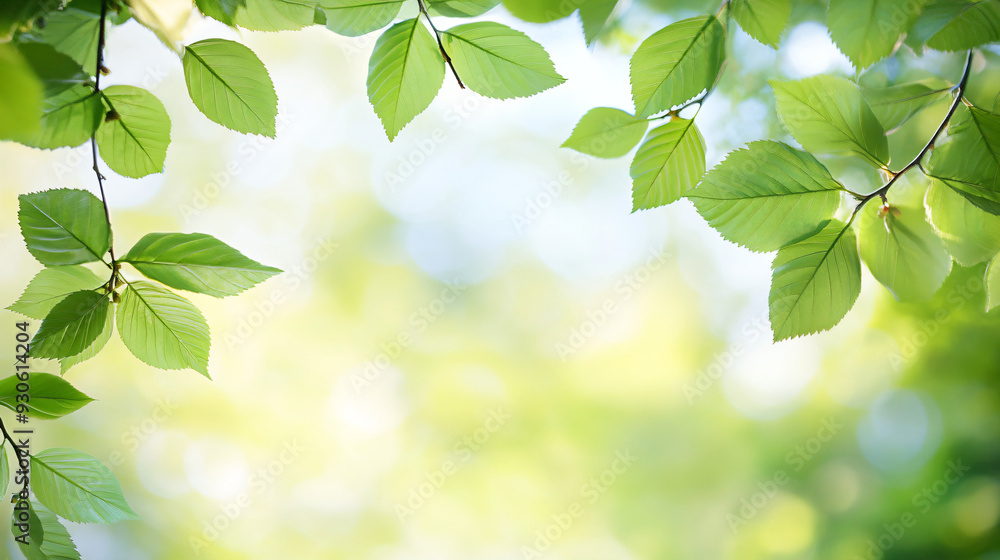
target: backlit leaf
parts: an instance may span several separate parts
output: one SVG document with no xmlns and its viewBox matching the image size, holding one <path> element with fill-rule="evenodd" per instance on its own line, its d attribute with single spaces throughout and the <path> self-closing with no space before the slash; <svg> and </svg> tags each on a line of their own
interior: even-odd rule
<svg viewBox="0 0 1000 560">
<path fill-rule="evenodd" d="M 704 141 L 693 120 L 677 118 L 651 131 L 649 135 L 637 152 L 630 168 L 630 174 L 633 180 L 633 211 L 658 207 L 674 202 L 695 186 L 704 174 L 706 165 Z"/>
<path fill-rule="evenodd" d="M 93 400 L 60 377 L 46 373 L 31 373 L 28 381 L 29 389 L 27 393 L 29 400 L 23 402 L 32 417 L 43 419 L 55 419 L 69 414 L 81 408 Z M 0 380 L 0 405 L 16 412 L 18 403 L 17 397 L 19 393 L 16 386 L 21 382 L 16 375 Z"/>
<path fill-rule="evenodd" d="M 32 490 L 39 501 L 58 515 L 68 520 L 83 523 L 109 523 L 140 518 L 126 502 L 117 479 L 100 461 L 79 451 L 65 448 L 50 448 L 31 457 Z"/>
<path fill-rule="evenodd" d="M 208 376 L 208 362 L 210 342 L 208 325 L 200 311 L 188 300 L 156 284 L 140 281 L 130 283 L 122 293 L 117 312 L 117 329 L 123 342 L 133 355 L 151 366 L 168 370 L 189 368 Z"/>
<path fill-rule="evenodd" d="M 390 24 L 397 17 L 403 4 L 403 0 L 321 0 L 321 6 L 327 16 L 326 27 L 332 31 L 343 36 L 354 37 L 360 36 L 382 28 Z"/>
<path fill-rule="evenodd" d="M 944 244 L 925 220 L 923 208 L 898 208 L 899 214 L 890 212 L 881 218 L 879 205 L 870 204 L 861 209 L 859 232 L 860 256 L 873 276 L 889 290 L 897 300 L 907 302 L 927 301 L 936 293 L 951 270 L 952 259 L 946 250 Z"/>
<path fill-rule="evenodd" d="M 626 154 L 640 142 L 648 129 L 649 121 L 635 117 L 627 112 L 617 109 L 600 107 L 593 109 L 584 115 L 562 147 L 572 148 L 582 153 L 604 158 L 617 158 Z"/>
<path fill-rule="evenodd" d="M 44 319 L 54 306 L 71 293 L 86 290 L 95 290 L 108 280 L 101 278 L 83 266 L 73 265 L 69 266 L 57 266 L 46 268 L 38 272 L 28 285 L 19 299 L 6 309 L 40 320 Z"/>
<path fill-rule="evenodd" d="M 733 16 L 743 30 L 759 42 L 777 48 L 780 40 L 781 35 L 791 16 L 791 0 L 732 0 L 729 6 Z"/>
<path fill-rule="evenodd" d="M 55 305 L 46 317 L 31 342 L 29 354 L 33 357 L 57 359 L 76 355 L 83 351 L 97 339 L 104 327 L 107 315 L 110 311 L 110 302 L 107 295 L 99 291 L 79 291 L 71 294 Z"/>
<path fill-rule="evenodd" d="M 54 189 L 19 196 L 20 209 L 18 213 L 21 231 L 29 252 L 44 265 L 49 266 L 78 264 L 101 260 L 111 247 L 112 237 L 101 201 L 88 191 L 72 189 Z"/>
<path fill-rule="evenodd" d="M 148 91 L 132 86 L 113 86 L 104 90 L 104 98 L 109 110 L 114 111 L 118 117 L 101 123 L 96 136 L 101 156 L 111 169 L 126 177 L 138 178 L 162 171 L 170 138 L 171 123 L 168 114 L 160 101 Z"/>
</svg>

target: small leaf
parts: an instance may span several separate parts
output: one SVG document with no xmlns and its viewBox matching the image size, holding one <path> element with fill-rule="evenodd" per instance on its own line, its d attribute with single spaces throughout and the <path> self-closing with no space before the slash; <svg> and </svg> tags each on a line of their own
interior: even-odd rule
<svg viewBox="0 0 1000 560">
<path fill-rule="evenodd" d="M 234 24 L 249 30 L 266 31 L 298 30 L 313 24 L 317 0 L 244 0 L 244 5 L 237 8 L 232 19 Z"/>
<path fill-rule="evenodd" d="M 205 234 L 153 233 L 146 235 L 120 260 L 131 264 L 148 277 L 174 288 L 221 297 L 235 295 L 281 272 L 275 268 L 266 266 L 246 257 L 235 249 L 213 237 Z"/>
<path fill-rule="evenodd" d="M 608 26 L 608 21 L 618 4 L 618 0 L 584 0 L 579 8 L 579 12 L 584 32 L 586 44 L 589 46 L 603 33 Z"/>
<path fill-rule="evenodd" d="M 816 231 L 821 224 L 832 218 L 840 203 L 843 187 L 832 177 L 827 169 L 811 155 L 778 142 L 758 141 L 748 145 L 746 149 L 733 152 L 703 178 L 700 186 L 687 194 L 701 215 L 728 240 L 756 251 L 774 251 L 787 244 Z"/>
<path fill-rule="evenodd" d="M 892 53 L 902 35 L 918 17 L 928 0 L 908 0 L 904 2 L 897 0 L 831 0 L 828 15 L 828 25 L 831 37 L 838 47 L 851 61 L 858 70 L 862 70 Z"/>
<path fill-rule="evenodd" d="M 101 260 L 111 247 L 111 234 L 101 201 L 87 191 L 72 189 L 53 189 L 19 196 L 20 209 L 18 213 L 21 231 L 29 252 L 44 265 L 49 266 L 78 264 Z"/>
<path fill-rule="evenodd" d="M 925 197 L 925 204 L 930 221 L 950 254 L 962 266 L 973 266 L 979 263 L 988 261 L 1000 251 L 1000 217 L 992 215 L 979 208 L 939 180 L 934 180 Z"/>
<path fill-rule="evenodd" d="M 200 311 L 188 300 L 157 285 L 147 282 L 132 282 L 122 293 L 117 312 L 117 328 L 122 341 L 132 354 L 142 361 L 157 368 L 169 370 L 190 368 L 208 377 L 208 362 L 210 341 L 208 325 Z"/>
<path fill-rule="evenodd" d="M 1000 305 L 1000 254 L 989 263 L 986 270 L 985 281 L 987 296 L 987 312 Z"/>
<path fill-rule="evenodd" d="M 45 318 L 54 306 L 71 293 L 86 290 L 90 291 L 95 290 L 106 282 L 88 269 L 82 266 L 73 265 L 71 266 L 57 266 L 43 269 L 32 279 L 19 299 L 7 309 L 29 317 L 41 320 Z"/>
<path fill-rule="evenodd" d="M 860 293 L 861 273 L 855 234 L 850 226 L 832 219 L 817 234 L 779 250 L 772 266 L 773 275 L 769 303 L 770 319 L 775 342 L 830 329 L 842 319 L 854 304 Z"/>
<path fill-rule="evenodd" d="M 674 202 L 695 186 L 705 172 L 705 146 L 703 138 L 692 120 L 677 118 L 651 131 L 645 142 L 638 150 L 630 168 L 630 174 L 633 180 L 633 211 L 658 207 Z"/>
<path fill-rule="evenodd" d="M 207 39 L 187 46 L 183 58 L 185 78 L 191 99 L 199 110 L 212 121 L 239 132 L 274 137 L 277 111 L 277 99 L 272 82 L 264 65 L 250 49 L 236 42 L 219 39 Z"/>
<path fill-rule="evenodd" d="M 443 16 L 450 17 L 472 17 L 479 16 L 491 10 L 500 4 L 500 0 L 427 0 L 428 8 Z"/>
<path fill-rule="evenodd" d="M 925 109 L 937 102 L 948 98 L 952 88 L 945 81 L 935 78 L 883 88 L 874 88 L 862 87 L 861 91 L 884 128 L 891 134 L 896 129 Z"/>
<path fill-rule="evenodd" d="M 87 85 L 75 85 L 54 96 L 45 98 L 42 102 L 42 118 L 39 132 L 24 144 L 43 149 L 51 149 L 63 147 L 75 147 L 87 141 L 97 129 L 104 115 L 103 106 L 99 96 Z"/>
<path fill-rule="evenodd" d="M 31 373 L 27 383 L 29 387 L 27 394 L 30 398 L 22 403 L 27 406 L 29 415 L 35 418 L 44 419 L 53 419 L 62 417 L 78 410 L 93 400 L 60 377 L 46 373 Z M 19 403 L 17 385 L 21 382 L 16 375 L 0 380 L 0 405 L 16 412 Z"/>
<path fill-rule="evenodd" d="M 376 43 L 369 65 L 367 84 L 368 96 L 372 106 L 379 117 L 390 141 L 415 117 L 428 107 L 436 96 L 444 81 L 444 60 L 435 40 L 418 19 L 414 18 L 398 23 L 383 33 Z"/>
<path fill-rule="evenodd" d="M 641 44 L 631 59 L 630 68 L 633 98 L 637 116 L 643 118 L 668 110 L 693 98 L 703 91 L 712 87 L 721 70 L 725 55 L 725 29 L 715 16 L 701 16 L 674 23 L 653 34 Z"/>
<path fill-rule="evenodd" d="M 403 4 L 403 0 L 321 0 L 321 6 L 327 16 L 326 27 L 337 34 L 349 37 L 361 36 L 389 25 L 398 15 Z"/>
<path fill-rule="evenodd" d="M 102 121 L 96 137 L 101 156 L 111 169 L 126 177 L 139 178 L 162 171 L 170 138 L 171 123 L 168 114 L 160 101 L 148 91 L 133 86 L 113 86 L 104 90 L 104 98 L 109 110 L 115 112 L 119 118 Z"/>
<path fill-rule="evenodd" d="M 51 447 L 31 457 L 32 489 L 37 499 L 56 514 L 68 520 L 81 523 L 110 523 L 139 518 L 125 500 L 118 481 L 108 468 L 95 458 L 73 449 Z"/>
<path fill-rule="evenodd" d="M 756 40 L 766 45 L 777 48 L 780 41 L 780 37 L 791 16 L 791 0 L 733 0 L 730 5 L 733 16 L 743 30 Z"/>
<path fill-rule="evenodd" d="M 103 348 L 111 338 L 114 328 L 114 313 L 113 307 L 107 315 L 103 326 L 100 333 L 93 343 L 82 352 L 73 356 L 62 358 L 59 360 L 60 364 L 60 374 L 63 375 L 73 366 L 96 356 Z"/>
<path fill-rule="evenodd" d="M 819 75 L 814 77 L 792 82 L 770 81 L 775 93 L 779 118 L 788 132 L 808 151 L 852 154 L 861 157 L 878 169 L 889 162 L 888 142 L 881 124 L 855 84 L 845 79 L 826 75 Z"/>
<path fill-rule="evenodd" d="M 909 302 L 928 301 L 941 286 L 951 269 L 952 260 L 943 243 L 925 220 L 922 208 L 899 208 L 899 215 L 891 211 L 881 218 L 879 206 L 872 204 L 861 209 L 859 232 L 860 256 L 873 276 L 889 290 L 898 301 Z"/>
<path fill-rule="evenodd" d="M 963 10 L 953 19 L 927 40 L 927 46 L 934 49 L 944 51 L 962 51 L 1000 41 L 1000 0 L 986 0 L 973 3 L 959 2 L 952 2 L 956 4 L 966 4 Z"/>
<path fill-rule="evenodd" d="M 443 33 L 442 41 L 459 75 L 471 90 L 487 97 L 505 99 L 530 96 L 561 84 L 566 80 L 556 71 L 545 49 L 521 32 L 495 22 L 478 22 L 454 27 Z"/>
<path fill-rule="evenodd" d="M 555 0 L 503 0 L 504 7 L 514 16 L 524 21 L 534 23 L 545 23 L 558 20 L 568 16 L 576 10 L 579 5 L 579 1 Z"/>
<path fill-rule="evenodd" d="M 230 26 L 235 26 L 234 19 L 237 10 L 246 6 L 246 0 L 195 0 L 196 7 L 205 15 Z"/>
<path fill-rule="evenodd" d="M 622 110 L 602 107 L 593 109 L 584 115 L 562 147 L 570 148 L 586 154 L 604 158 L 617 158 L 625 155 L 641 141 L 648 128 L 649 120 L 640 119 Z"/>
<path fill-rule="evenodd" d="M 71 294 L 54 306 L 42 323 L 30 344 L 30 356 L 37 358 L 48 358 L 55 359 L 73 356 L 82 352 L 96 340 L 102 331 L 110 306 L 110 302 L 105 294 L 95 291 L 79 291 Z"/>
<path fill-rule="evenodd" d="M 41 125 L 40 117 L 42 108 L 43 84 L 36 76 L 28 62 L 15 48 L 8 44 L 0 44 L 0 73 L 3 77 L 3 81 L 0 85 L 0 139 L 24 141 L 39 133 Z"/>
</svg>

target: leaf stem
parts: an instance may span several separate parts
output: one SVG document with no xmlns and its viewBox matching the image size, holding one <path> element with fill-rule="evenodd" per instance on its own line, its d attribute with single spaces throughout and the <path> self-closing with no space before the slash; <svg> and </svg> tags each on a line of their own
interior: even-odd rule
<svg viewBox="0 0 1000 560">
<path fill-rule="evenodd" d="M 461 89 L 466 89 L 466 87 L 459 75 L 455 67 L 451 58 L 445 49 L 441 37 L 442 33 L 437 29 L 432 20 L 425 5 L 424 0 L 417 0 L 420 12 L 423 15 L 433 31 L 440 51 L 459 85 Z"/>
<path fill-rule="evenodd" d="M 889 171 L 890 178 L 881 188 L 863 197 L 855 208 L 851 217 L 851 222 L 862 207 L 877 196 L 887 203 L 887 193 L 899 178 L 916 166 L 923 172 L 922 160 L 933 148 L 940 135 L 943 134 L 960 104 L 964 103 L 964 95 L 971 72 L 973 56 L 973 50 L 968 50 L 962 78 L 955 88 L 956 95 L 946 115 L 939 125 L 935 132 L 914 159 L 898 172 Z"/>
<path fill-rule="evenodd" d="M 100 87 L 101 74 L 106 71 L 104 65 L 105 25 L 108 8 L 108 0 L 101 0 L 101 8 L 98 37 L 97 54 L 94 89 L 95 93 L 105 99 Z M 90 138 L 94 173 L 96 175 L 106 220 L 109 230 L 111 226 L 110 214 L 103 185 L 104 177 L 100 171 L 98 164 L 98 153 L 96 141 L 96 129 Z M 109 249 L 109 254 L 111 258 L 111 263 L 105 263 L 112 271 L 112 275 L 109 281 L 113 291 L 114 287 L 114 280 L 118 270 L 113 245 Z"/>
<path fill-rule="evenodd" d="M 16 443 L 10 435 L 7 430 L 3 422 L 3 418 L 0 418 L 0 431 L 2 431 L 3 440 L 9 441 L 10 442 L 15 453 L 19 459 L 23 458 L 22 454 L 22 450 Z M 24 452 L 26 456 L 30 456 L 29 452 Z"/>
</svg>

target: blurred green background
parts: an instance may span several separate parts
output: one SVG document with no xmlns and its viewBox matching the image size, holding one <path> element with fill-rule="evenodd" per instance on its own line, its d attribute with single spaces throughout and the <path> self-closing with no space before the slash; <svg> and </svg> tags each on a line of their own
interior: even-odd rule
<svg viewBox="0 0 1000 560">
<path fill-rule="evenodd" d="M 287 273 L 235 298 L 190 295 L 212 325 L 211 382 L 193 372 L 160 372 L 133 359 L 115 337 L 101 355 L 71 370 L 69 380 L 97 401 L 59 422 L 35 422 L 34 448 L 68 445 L 92 454 L 113 468 L 141 521 L 105 527 L 68 524 L 84 558 L 106 560 L 178 559 L 667 559 L 1000 559 L 1000 393 L 1000 320 L 985 312 L 981 267 L 954 270 L 935 300 L 925 305 L 899 305 L 868 273 L 856 308 L 831 332 L 772 345 L 766 311 L 770 259 L 724 242 L 686 202 L 632 215 L 627 160 L 598 160 L 558 148 L 582 113 L 597 105 L 631 109 L 627 58 L 640 40 L 671 21 L 715 10 L 718 2 L 661 2 L 623 2 L 618 23 L 595 48 L 586 49 L 575 18 L 546 25 L 524 24 L 499 8 L 485 17 L 523 30 L 547 47 L 567 84 L 533 98 L 506 102 L 483 99 L 447 80 L 441 97 L 390 145 L 365 97 L 366 60 L 378 35 L 340 39 L 319 26 L 299 33 L 240 33 L 206 20 L 189 22 L 187 41 L 216 36 L 244 40 L 269 67 L 281 103 L 277 140 L 243 136 L 210 123 L 189 103 L 177 57 L 133 20 L 109 33 L 107 82 L 145 86 L 163 100 L 174 123 L 165 174 L 134 181 L 109 174 L 108 197 L 120 251 L 151 231 L 206 232 Z M 719 89 L 698 116 L 712 165 L 743 143 L 761 138 L 788 139 L 777 121 L 768 80 L 853 72 L 826 35 L 823 2 L 797 2 L 792 24 L 777 53 L 731 27 L 729 65 Z M 23 247 L 16 220 L 17 194 L 54 187 L 95 189 L 87 147 L 48 152 L 1 144 L 2 292 L 11 303 L 39 267 Z M 880 86 L 940 74 L 955 81 L 962 55 L 901 53 L 862 75 L 861 82 Z M 891 136 L 894 162 L 909 161 L 947 111 L 940 103 Z M 990 108 L 1000 84 L 995 52 L 976 56 L 969 97 Z M 842 158 L 823 159 L 854 192 L 871 192 L 880 182 L 873 172 Z M 915 175 L 896 196 L 919 203 L 928 184 Z"/>
</svg>

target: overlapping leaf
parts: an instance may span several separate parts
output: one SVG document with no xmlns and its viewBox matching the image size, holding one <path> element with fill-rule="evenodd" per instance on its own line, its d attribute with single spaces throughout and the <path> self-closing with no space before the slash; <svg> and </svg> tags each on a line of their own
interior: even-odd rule
<svg viewBox="0 0 1000 560">
<path fill-rule="evenodd" d="M 780 40 L 781 35 L 791 16 L 791 0 L 733 0 L 728 4 L 733 16 L 743 30 L 759 42 L 777 48 Z"/>
<path fill-rule="evenodd" d="M 917 18 L 928 0 L 910 0 L 903 2 L 896 0 L 830 0 L 828 21 L 831 37 L 839 48 L 852 62 L 857 69 L 864 69 L 892 53 L 900 38 L 909 28 Z"/>
<path fill-rule="evenodd" d="M 0 72 L 5 78 L 0 83 L 0 139 L 23 141 L 37 134 L 41 125 L 40 117 L 43 97 L 43 85 L 32 70 L 28 62 L 15 48 L 7 44 L 0 44 Z"/>
<path fill-rule="evenodd" d="M 124 344 L 137 358 L 152 366 L 167 370 L 189 368 L 208 376 L 207 370 L 210 342 L 208 325 L 200 311 L 188 300 L 160 286 L 147 282 L 133 282 L 122 292 L 117 312 L 117 329 Z"/>
<path fill-rule="evenodd" d="M 773 251 L 795 240 L 815 232 L 821 224 L 830 219 L 839 205 L 843 188 L 830 174 L 828 170 L 811 155 L 778 142 L 758 141 L 732 153 L 704 177 L 700 186 L 687 194 L 702 216 L 727 239 L 755 251 Z"/>
<path fill-rule="evenodd" d="M 31 457 L 32 490 L 39 501 L 58 515 L 71 521 L 83 523 L 110 523 L 139 518 L 126 501 L 116 478 L 100 461 L 79 451 L 65 448 L 50 448 Z"/>
<path fill-rule="evenodd" d="M 90 83 L 91 80 L 78 63 L 68 56 L 55 50 L 51 45 L 44 43 L 24 43 L 17 46 L 19 51 L 42 83 L 45 97 L 53 97 L 76 85 Z"/>
<path fill-rule="evenodd" d="M 84 350 L 78 354 L 60 359 L 60 374 L 64 374 L 73 366 L 90 359 L 97 355 L 104 347 L 111 338 L 114 328 L 114 308 L 112 308 L 106 316 L 105 321 L 97 338 Z"/>
<path fill-rule="evenodd" d="M 28 546 L 18 543 L 27 560 L 80 560 L 80 554 L 66 529 L 62 524 L 57 516 L 42 504 L 32 500 L 29 505 L 33 515 L 32 522 L 39 524 L 41 538 L 31 538 Z"/>
<path fill-rule="evenodd" d="M 633 211 L 653 208 L 674 202 L 695 186 L 705 172 L 705 146 L 703 138 L 692 120 L 677 118 L 651 131 L 649 135 L 637 152 L 630 168 L 630 174 L 633 180 Z"/>
<path fill-rule="evenodd" d="M 984 204 L 977 199 L 1000 201 L 1000 116 L 977 108 L 960 106 L 952 119 L 948 129 L 948 139 L 936 147 L 928 163 L 928 171 L 933 176 L 947 180 L 947 184 L 963 194 L 979 207 L 996 214 L 991 204 Z"/>
<path fill-rule="evenodd" d="M 504 7 L 512 14 L 522 20 L 533 23 L 544 23 L 561 19 L 573 13 L 579 5 L 578 1 L 555 0 L 503 0 Z"/>
<path fill-rule="evenodd" d="M 354 37 L 360 36 L 382 28 L 391 23 L 399 13 L 404 0 L 321 0 L 321 6 L 327 17 L 326 26 L 332 31 L 343 36 Z"/>
<path fill-rule="evenodd" d="M 81 353 L 97 339 L 103 329 L 107 316 L 110 312 L 110 302 L 106 294 L 99 291 L 78 291 L 69 295 L 53 307 L 44 320 L 31 342 L 30 353 L 31 357 L 56 359 L 69 357 Z"/>
<path fill-rule="evenodd" d="M 451 17 L 472 17 L 481 15 L 489 11 L 500 4 L 500 0 L 427 0 L 428 8 L 436 12 L 441 15 Z"/>
<path fill-rule="evenodd" d="M 582 153 L 604 158 L 617 158 L 626 154 L 640 142 L 648 129 L 649 120 L 638 118 L 622 110 L 602 107 L 593 109 L 584 115 L 562 147 L 572 148 Z"/>
<path fill-rule="evenodd" d="M 77 146 L 88 140 L 95 132 L 104 116 L 104 110 L 99 96 L 88 86 L 80 84 L 66 89 L 57 95 L 45 98 L 42 102 L 42 114 L 40 130 L 26 144 L 30 146 L 46 149 Z"/>
<path fill-rule="evenodd" d="M 132 86 L 113 86 L 104 90 L 103 95 L 109 110 L 117 116 L 100 124 L 96 137 L 101 156 L 111 169 L 126 177 L 138 178 L 162 171 L 170 138 L 170 119 L 161 102 L 148 91 Z"/>
<path fill-rule="evenodd" d="M 985 0 L 977 2 L 963 2 L 959 0 L 951 3 L 961 5 L 961 10 L 957 16 L 946 24 L 927 40 L 927 46 L 937 50 L 948 51 L 961 51 L 1000 41 L 1000 0 Z"/>
<path fill-rule="evenodd" d="M 872 275 L 890 291 L 897 300 L 905 302 L 928 301 L 940 288 L 951 269 L 952 260 L 943 243 L 924 218 L 923 209 L 903 207 L 882 217 L 878 206 L 871 204 L 861 210 L 859 233 L 860 255 Z"/>
<path fill-rule="evenodd" d="M 882 88 L 874 88 L 862 87 L 861 91 L 886 131 L 890 133 L 918 114 L 925 109 L 937 102 L 948 98 L 952 88 L 943 80 L 934 78 Z"/>
<path fill-rule="evenodd" d="M 250 30 L 265 31 L 298 30 L 313 24 L 318 0 L 244 0 L 244 5 L 236 8 L 232 20 L 233 24 Z"/>
<path fill-rule="evenodd" d="M 31 280 L 19 299 L 11 305 L 7 309 L 35 319 L 43 320 L 53 307 L 71 293 L 86 290 L 95 290 L 107 280 L 99 277 L 91 271 L 83 266 L 71 265 L 69 266 L 56 266 L 43 269 Z"/>
<path fill-rule="evenodd" d="M 1000 216 L 994 216 L 979 208 L 939 180 L 934 180 L 925 197 L 925 204 L 930 221 L 950 254 L 961 266 L 973 266 L 979 263 L 989 261 L 1000 251 Z"/>
<path fill-rule="evenodd" d="M 78 264 L 100 260 L 111 246 L 111 234 L 101 201 L 87 191 L 72 189 L 55 189 L 19 196 L 19 219 L 21 231 L 29 252 L 44 265 L 49 266 Z"/>
</svg>

